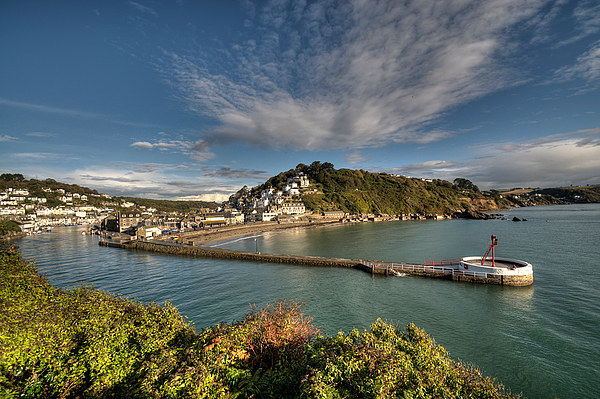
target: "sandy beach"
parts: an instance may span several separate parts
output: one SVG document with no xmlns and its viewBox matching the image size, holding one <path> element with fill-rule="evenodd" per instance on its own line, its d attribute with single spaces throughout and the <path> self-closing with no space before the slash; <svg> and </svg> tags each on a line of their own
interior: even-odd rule
<svg viewBox="0 0 600 399">
<path fill-rule="evenodd" d="M 312 219 L 295 222 L 277 223 L 279 222 L 258 222 L 240 225 L 234 225 L 183 233 L 181 234 L 183 242 L 187 244 L 193 241 L 193 245 L 207 245 L 217 242 L 245 236 L 249 236 L 266 232 L 281 231 L 300 228 L 304 229 L 309 228 L 316 228 L 343 224 L 337 220 L 325 219 Z"/>
</svg>

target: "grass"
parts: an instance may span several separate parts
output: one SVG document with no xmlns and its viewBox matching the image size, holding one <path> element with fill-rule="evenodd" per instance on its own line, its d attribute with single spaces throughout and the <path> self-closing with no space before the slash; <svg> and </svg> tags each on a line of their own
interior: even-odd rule
<svg viewBox="0 0 600 399">
<path fill-rule="evenodd" d="M 456 362 L 422 330 L 411 324 L 403 330 L 379 320 L 368 331 L 344 333 L 331 337 L 322 336 L 302 309 L 302 304 L 288 301 L 270 304 L 260 309 L 253 307 L 242 320 L 229 324 L 221 323 L 196 333 L 172 305 L 143 304 L 86 287 L 64 290 L 53 287 L 37 271 L 34 265 L 23 260 L 15 246 L 0 251 L 0 398 L 84 398 L 124 397 L 129 398 L 380 398 L 394 397 L 409 398 L 508 398 L 500 386 L 477 370 Z"/>
</svg>

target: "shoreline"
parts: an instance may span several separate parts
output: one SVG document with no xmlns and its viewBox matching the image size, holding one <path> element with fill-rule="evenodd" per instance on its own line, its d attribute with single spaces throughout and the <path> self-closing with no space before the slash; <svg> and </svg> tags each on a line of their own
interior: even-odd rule
<svg viewBox="0 0 600 399">
<path fill-rule="evenodd" d="M 271 232 L 281 232 L 296 229 L 308 229 L 341 226 L 349 223 L 341 222 L 337 220 L 330 220 L 318 221 L 311 220 L 304 222 L 287 223 L 269 222 L 258 222 L 250 224 L 227 226 L 218 228 L 182 233 L 180 240 L 187 244 L 197 246 L 206 246 L 210 247 L 213 244 L 233 239 Z M 172 235 L 161 241 L 167 241 L 179 235 Z"/>
<path fill-rule="evenodd" d="M 463 219 L 474 219 L 476 218 L 466 216 L 458 217 L 449 217 L 442 219 L 426 219 L 426 215 L 419 215 L 419 218 L 403 219 L 396 217 L 390 217 L 372 220 L 361 220 L 345 221 L 337 219 L 330 219 L 307 217 L 305 216 L 306 219 L 293 222 L 256 222 L 245 224 L 233 225 L 169 235 L 161 238 L 157 238 L 157 241 L 170 241 L 176 237 L 181 236 L 180 240 L 187 244 L 197 246 L 206 246 L 210 247 L 213 244 L 237 238 L 246 237 L 269 232 L 281 232 L 296 229 L 308 229 L 350 225 L 360 223 L 376 223 L 398 221 L 446 220 Z M 494 216 L 479 218 L 482 220 L 493 219 Z M 491 210 L 486 212 L 494 212 L 499 210 Z M 498 215 L 493 213 L 489 215 Z"/>
</svg>

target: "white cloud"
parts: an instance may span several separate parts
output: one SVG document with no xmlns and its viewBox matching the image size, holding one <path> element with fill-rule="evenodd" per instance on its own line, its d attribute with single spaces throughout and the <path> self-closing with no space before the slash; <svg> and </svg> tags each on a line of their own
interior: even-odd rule
<svg viewBox="0 0 600 399">
<path fill-rule="evenodd" d="M 582 79 L 590 83 L 591 83 L 600 79 L 600 41 L 598 41 L 584 54 L 577 58 L 576 64 L 564 67 L 556 71 L 555 76 L 555 80 L 564 81 L 576 79 Z"/>
<path fill-rule="evenodd" d="M 355 150 L 345 156 L 345 161 L 350 164 L 353 165 L 360 164 L 370 159 L 370 157 L 366 156 L 359 151 Z"/>
<path fill-rule="evenodd" d="M 75 160 L 80 159 L 74 156 L 66 156 L 65 154 L 59 153 L 35 152 L 29 152 L 25 153 L 15 153 L 11 155 L 18 159 L 22 162 L 25 161 L 54 161 L 59 160 L 63 161 L 67 159 Z"/>
<path fill-rule="evenodd" d="M 27 135 L 25 136 L 44 138 L 42 137 L 56 137 L 57 135 L 53 133 L 43 132 L 32 132 L 24 134 Z"/>
<path fill-rule="evenodd" d="M 12 136 L 1 134 L 0 135 L 0 142 L 14 141 L 18 139 L 17 138 Z"/>
<path fill-rule="evenodd" d="M 8 106 L 35 112 L 47 113 L 82 119 L 90 119 L 101 120 L 108 123 L 125 126 L 129 126 L 147 128 L 154 128 L 158 127 L 157 125 L 145 123 L 133 122 L 115 119 L 111 116 L 97 113 L 78 110 L 57 107 L 31 103 L 16 101 L 0 97 L 0 105 Z"/>
<path fill-rule="evenodd" d="M 235 70 L 210 66 L 205 58 L 166 51 L 158 67 L 189 111 L 210 116 L 218 122 L 213 132 L 216 140 L 235 140 L 262 146 L 302 149 L 352 149 L 381 146 L 390 143 L 412 142 L 427 143 L 448 137 L 452 132 L 430 131 L 430 125 L 452 108 L 515 82 L 501 62 L 511 47 L 509 32 L 518 24 L 533 16 L 546 1 L 501 0 L 446 2 L 412 1 L 355 1 L 338 3 L 327 1 L 309 4 L 283 1 L 258 8 L 252 26 L 258 26 L 261 36 L 221 52 L 222 59 L 211 58 L 211 62 L 240 66 Z"/>
<path fill-rule="evenodd" d="M 183 140 L 168 140 L 162 139 L 154 142 L 142 141 L 136 141 L 129 146 L 139 149 L 151 150 L 156 149 L 162 151 L 174 151 L 181 152 L 195 160 L 201 162 L 214 158 L 215 154 L 210 151 L 210 145 L 204 140 L 191 141 Z"/>
<path fill-rule="evenodd" d="M 471 161 L 466 176 L 475 181 L 483 188 L 504 187 L 551 187 L 575 184 L 600 184 L 600 128 L 564 135 L 555 135 L 523 143 L 510 143 L 500 146 L 486 148 L 482 158 Z"/>
<path fill-rule="evenodd" d="M 390 173 L 398 173 L 421 177 L 439 178 L 451 181 L 458 177 L 468 178 L 483 189 L 521 187 L 554 187 L 575 184 L 600 184 L 600 128 L 592 129 L 548 136 L 522 143 L 495 143 L 472 149 L 479 155 L 463 162 L 445 161 L 439 160 L 407 165 L 389 170 Z"/>
<path fill-rule="evenodd" d="M 249 179 L 258 180 L 262 179 L 265 180 L 270 177 L 266 171 L 242 169 L 232 169 L 229 167 L 222 167 L 218 169 L 207 173 L 206 172 L 206 176 L 212 176 L 226 178 Z"/>
<path fill-rule="evenodd" d="M 163 164 L 146 164 L 121 163 L 112 165 L 95 165 L 73 171 L 69 177 L 69 181 L 95 189 L 99 191 L 113 195 L 161 199 L 176 199 L 191 198 L 209 201 L 226 199 L 238 190 L 240 186 L 233 184 L 226 178 L 221 178 L 199 174 L 179 174 L 183 171 L 177 165 Z M 65 175 L 59 176 L 58 180 L 64 179 Z"/>
<path fill-rule="evenodd" d="M 139 11 L 143 13 L 146 13 L 155 16 L 157 16 L 157 12 L 153 9 L 149 7 L 145 6 L 138 2 L 130 1 L 128 1 L 127 4 Z"/>
<path fill-rule="evenodd" d="M 403 170 L 415 172 L 416 171 L 422 171 L 420 172 L 429 171 L 453 171 L 461 167 L 464 164 L 451 161 L 439 160 L 431 160 L 433 161 L 428 161 L 406 165 L 401 168 Z"/>
<path fill-rule="evenodd" d="M 555 46 L 560 47 L 571 44 L 585 38 L 600 32 L 600 4 L 598 4 L 597 0 L 580 0 L 573 11 L 574 25 L 574 35 L 564 40 L 559 41 Z"/>
<path fill-rule="evenodd" d="M 155 146 L 152 143 L 148 142 L 135 142 L 130 145 L 133 147 L 141 149 L 151 149 Z"/>
</svg>

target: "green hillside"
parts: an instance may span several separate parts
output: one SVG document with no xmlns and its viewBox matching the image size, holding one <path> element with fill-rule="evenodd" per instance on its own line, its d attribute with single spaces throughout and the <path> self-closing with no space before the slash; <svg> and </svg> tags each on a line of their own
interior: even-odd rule
<svg viewBox="0 0 600 399">
<path fill-rule="evenodd" d="M 600 202 L 600 185 L 594 185 L 590 186 L 565 187 L 538 189 L 533 191 L 532 194 L 536 194 L 549 195 L 561 200 L 572 203 L 596 203 Z"/>
<path fill-rule="evenodd" d="M 494 194 L 482 192 L 467 179 L 456 179 L 455 184 L 442 180 L 427 180 L 387 174 L 367 172 L 363 170 L 335 169 L 331 163 L 315 161 L 310 165 L 300 164 L 295 168 L 272 177 L 262 185 L 252 189 L 251 195 L 258 195 L 261 190 L 271 187 L 280 189 L 287 183 L 287 179 L 301 172 L 309 177 L 311 185 L 309 189 L 301 194 L 301 198 L 308 210 L 315 211 L 339 210 L 352 214 L 451 214 L 463 212 L 488 211 L 510 206 L 510 201 Z"/>
<path fill-rule="evenodd" d="M 89 199 L 86 204 L 93 205 L 99 205 L 101 200 L 92 196 L 98 196 L 98 191 L 77 185 L 58 182 L 52 179 L 39 180 L 37 179 L 27 179 L 21 174 L 10 174 L 6 173 L 0 175 L 0 191 L 10 188 L 17 189 L 27 189 L 32 197 L 47 198 L 46 206 L 58 206 L 64 204 L 57 199 L 63 195 L 55 191 L 62 188 L 65 192 L 76 193 L 82 195 L 87 195 Z M 43 191 L 49 188 L 52 192 Z"/>
<path fill-rule="evenodd" d="M 142 206 L 154 208 L 162 212 L 179 212 L 184 213 L 199 210 L 203 208 L 215 209 L 219 206 L 216 202 L 196 201 L 184 201 L 162 200 L 127 197 L 106 197 L 100 196 L 96 190 L 74 184 L 58 182 L 52 179 L 39 180 L 35 179 L 27 179 L 21 174 L 12 174 L 6 173 L 0 175 L 0 191 L 10 188 L 17 189 L 27 189 L 32 197 L 47 198 L 46 207 L 65 205 L 59 199 L 63 194 L 56 191 L 61 189 L 69 193 L 89 196 L 86 202 L 74 199 L 74 205 L 88 205 L 102 207 L 107 201 L 117 203 L 125 201 L 133 203 L 138 207 Z"/>
</svg>

